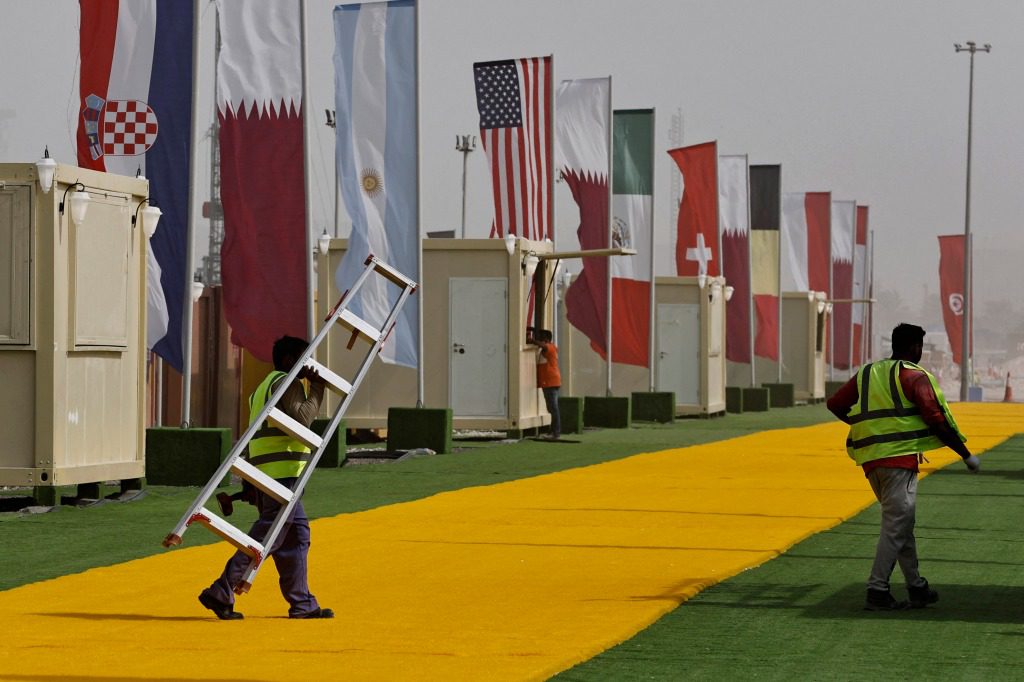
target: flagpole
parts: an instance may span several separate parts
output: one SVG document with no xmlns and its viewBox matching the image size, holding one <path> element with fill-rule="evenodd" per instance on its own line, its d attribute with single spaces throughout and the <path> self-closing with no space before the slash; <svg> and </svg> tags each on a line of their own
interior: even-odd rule
<svg viewBox="0 0 1024 682">
<path fill-rule="evenodd" d="M 300 37 L 302 102 L 301 106 L 303 138 L 303 174 L 305 213 L 305 254 L 306 276 L 307 338 L 312 339 L 316 332 L 315 326 L 314 293 L 315 285 L 313 251 L 316 243 L 312 227 L 312 206 L 310 190 L 310 176 L 309 165 L 310 153 L 309 130 L 309 110 L 311 102 L 309 96 L 308 34 L 307 27 L 307 0 L 300 0 Z"/>
<path fill-rule="evenodd" d="M 747 292 L 748 314 L 748 338 L 750 353 L 750 374 L 751 388 L 757 387 L 756 378 L 756 362 L 754 336 L 754 319 L 752 249 L 752 227 L 749 156 L 744 154 L 745 166 L 747 222 L 747 250 L 748 264 L 747 273 L 748 281 Z"/>
<path fill-rule="evenodd" d="M 414 2 L 415 77 L 416 129 L 416 221 L 417 278 L 422 292 L 423 278 L 423 255 L 421 226 L 422 218 L 421 185 L 421 165 L 420 94 L 419 64 L 420 58 L 419 23 L 419 2 Z M 425 407 L 425 390 L 423 352 L 424 345 L 423 338 L 423 322 L 424 300 L 421 292 L 420 297 L 416 302 L 417 317 L 417 407 Z"/>
<path fill-rule="evenodd" d="M 783 379 L 782 336 L 782 288 L 781 284 L 782 258 L 782 204 L 783 200 L 782 183 L 782 165 L 779 163 L 778 184 L 778 213 L 776 221 L 777 231 L 777 241 L 776 245 L 777 259 L 777 267 L 776 271 L 777 279 L 776 286 L 777 298 L 776 322 L 777 332 L 777 382 L 781 384 Z"/>
<path fill-rule="evenodd" d="M 868 281 L 868 319 L 867 330 L 868 336 L 866 361 L 871 360 L 873 356 L 873 306 L 874 302 L 873 295 L 873 283 L 874 261 L 873 257 L 874 249 L 874 230 L 868 230 L 869 252 L 869 259 L 868 268 L 869 272 Z"/>
<path fill-rule="evenodd" d="M 654 218 L 655 196 L 655 150 L 656 112 L 656 108 L 651 108 L 651 123 L 651 164 L 650 168 L 651 174 L 651 197 L 650 202 L 651 210 L 649 222 L 650 269 L 649 316 L 648 343 L 649 391 L 653 393 L 655 389 L 655 364 L 654 360 L 655 352 L 656 300 L 655 247 L 655 223 Z"/>
<path fill-rule="evenodd" d="M 834 304 L 833 310 L 827 311 L 829 315 L 828 326 L 829 337 L 828 352 L 829 359 L 828 366 L 828 377 L 830 381 L 834 380 L 834 367 L 836 359 L 835 354 L 835 325 Z M 831 246 L 832 228 L 832 201 L 830 193 L 829 206 L 829 256 L 828 267 L 829 289 L 827 298 L 830 302 L 834 297 L 834 280 L 833 275 L 834 263 Z"/>
<path fill-rule="evenodd" d="M 194 266 L 194 237 L 195 209 L 198 204 L 198 185 L 196 179 L 199 139 L 197 133 L 199 68 L 200 4 L 201 0 L 193 0 L 192 70 L 191 135 L 189 170 L 190 176 L 187 225 L 186 232 L 186 261 L 185 284 L 183 288 L 183 353 L 182 420 L 181 427 L 186 429 L 191 427 L 191 415 L 190 408 L 191 396 L 193 317 L 192 282 Z"/>
<path fill-rule="evenodd" d="M 608 82 L 608 128 L 607 132 L 608 154 L 608 174 L 607 217 L 607 242 L 608 248 L 613 248 L 613 143 L 614 115 L 612 93 L 612 79 L 609 75 Z M 606 320 L 606 396 L 612 396 L 612 364 L 613 360 L 612 319 L 612 262 L 610 256 L 606 261 L 606 283 L 607 287 Z"/>
<path fill-rule="evenodd" d="M 853 352 L 854 330 L 854 325 L 853 304 L 849 303 L 848 328 L 848 363 L 847 368 L 848 376 L 853 376 L 853 366 L 854 356 Z M 856 203 L 854 200 L 853 205 L 853 217 L 851 237 L 851 244 L 852 248 L 851 255 L 852 274 L 851 279 L 856 278 L 856 245 L 857 223 L 857 212 Z M 853 293 L 853 283 L 851 280 L 851 293 Z M 861 297 L 863 299 L 863 291 Z"/>
</svg>

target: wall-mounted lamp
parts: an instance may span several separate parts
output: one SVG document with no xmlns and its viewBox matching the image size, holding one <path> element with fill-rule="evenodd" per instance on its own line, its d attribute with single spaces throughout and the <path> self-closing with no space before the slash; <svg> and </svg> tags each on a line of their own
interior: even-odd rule
<svg viewBox="0 0 1024 682">
<path fill-rule="evenodd" d="M 700 289 L 704 289 L 707 284 L 707 275 L 704 273 L 699 273 L 697 276 L 697 284 Z"/>
<path fill-rule="evenodd" d="M 509 233 L 504 238 L 506 250 L 510 256 L 514 253 L 516 245 L 517 239 L 516 235 Z"/>
<path fill-rule="evenodd" d="M 317 249 L 321 255 L 326 256 L 329 251 L 331 238 L 325 227 L 323 233 L 317 238 Z"/>
<path fill-rule="evenodd" d="M 831 315 L 833 308 L 833 304 L 830 302 L 826 304 L 825 310 L 826 314 Z"/>
<path fill-rule="evenodd" d="M 143 218 L 143 225 L 145 232 L 147 238 L 151 238 L 155 233 L 157 226 L 162 215 L 161 209 L 154 204 L 148 197 L 140 202 L 131 220 L 131 224 L 134 229 L 137 222 L 139 212 L 141 210 Z M 141 207 L 148 202 L 148 205 L 144 208 Z"/>
<path fill-rule="evenodd" d="M 530 251 L 524 257 L 522 263 L 522 269 L 526 278 L 532 280 L 536 271 L 537 267 L 539 263 L 539 259 L 534 252 Z"/>
<path fill-rule="evenodd" d="M 38 180 L 43 193 L 49 193 L 52 187 L 56 167 L 56 163 L 49 155 L 47 146 L 44 150 L 44 157 L 36 162 Z"/>
<path fill-rule="evenodd" d="M 572 282 L 573 274 L 567 269 L 562 272 L 561 278 L 564 288 L 568 289 Z"/>
<path fill-rule="evenodd" d="M 67 200 L 68 191 L 74 190 L 70 198 L 70 207 L 72 220 L 76 226 L 84 222 L 87 211 L 90 198 L 89 194 L 85 190 L 85 186 L 81 183 L 77 181 L 68 186 L 64 192 L 62 199 L 59 205 L 59 214 L 63 215 L 65 211 L 65 204 Z"/>
<path fill-rule="evenodd" d="M 731 300 L 735 290 L 733 286 L 726 286 L 724 289 L 724 295 L 727 302 Z"/>
<path fill-rule="evenodd" d="M 201 297 L 204 291 L 204 284 L 200 281 L 196 280 L 192 282 L 191 291 L 192 301 L 197 302 Z"/>
<path fill-rule="evenodd" d="M 710 287 L 709 298 L 709 302 L 715 303 L 721 297 L 723 288 L 720 282 L 714 281 Z"/>
<path fill-rule="evenodd" d="M 819 300 L 817 303 L 817 310 L 818 314 L 820 314 L 824 313 L 826 308 L 826 304 L 823 300 Z"/>
</svg>

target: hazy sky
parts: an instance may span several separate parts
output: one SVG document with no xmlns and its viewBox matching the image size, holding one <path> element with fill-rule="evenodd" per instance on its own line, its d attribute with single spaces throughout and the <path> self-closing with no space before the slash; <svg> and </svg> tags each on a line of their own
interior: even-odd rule
<svg viewBox="0 0 1024 682">
<path fill-rule="evenodd" d="M 659 149 L 669 149 L 672 114 L 682 111 L 684 145 L 717 138 L 721 153 L 749 155 L 751 163 L 782 163 L 784 191 L 832 190 L 834 197 L 871 205 L 878 287 L 903 289 L 916 302 L 924 285 L 937 290 L 938 248 L 936 234 L 963 233 L 969 56 L 954 53 L 953 42 L 992 43 L 993 53 L 976 56 L 972 213 L 977 300 L 1015 299 L 1024 288 L 1024 119 L 1024 0 L 525 0 L 422 0 L 420 10 L 423 230 L 459 229 L 462 156 L 454 150 L 454 135 L 479 132 L 471 69 L 473 61 L 554 54 L 556 80 L 612 74 L 615 107 L 657 107 Z M 77 102 L 78 3 L 71 0 L 0 0 L 0 94 L 0 161 L 35 161 L 46 143 L 57 159 L 73 163 Z M 313 218 L 319 232 L 333 220 L 333 132 L 323 125 L 323 109 L 333 108 L 331 9 L 335 2 L 309 0 L 311 81 Z M 493 208 L 483 151 L 469 157 L 468 236 L 485 236 Z M 212 5 L 203 0 L 202 128 L 213 120 Z M 658 230 L 667 235 L 672 223 L 671 177 L 677 170 L 665 154 L 657 168 L 655 205 Z M 575 230 L 579 220 L 566 187 L 558 186 L 557 230 Z M 206 253 L 206 227 L 200 224 L 196 249 Z"/>
</svg>

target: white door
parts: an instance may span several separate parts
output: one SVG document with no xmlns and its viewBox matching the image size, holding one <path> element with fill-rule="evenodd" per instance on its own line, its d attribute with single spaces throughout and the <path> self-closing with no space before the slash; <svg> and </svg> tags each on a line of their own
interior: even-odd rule
<svg viewBox="0 0 1024 682">
<path fill-rule="evenodd" d="M 505 416 L 507 412 L 507 280 L 502 278 L 449 278 L 449 314 L 450 318 L 449 339 L 450 366 L 449 383 L 449 404 L 455 417 L 492 416 Z"/>
<path fill-rule="evenodd" d="M 657 304 L 657 391 L 674 391 L 677 405 L 700 405 L 700 304 Z"/>
</svg>

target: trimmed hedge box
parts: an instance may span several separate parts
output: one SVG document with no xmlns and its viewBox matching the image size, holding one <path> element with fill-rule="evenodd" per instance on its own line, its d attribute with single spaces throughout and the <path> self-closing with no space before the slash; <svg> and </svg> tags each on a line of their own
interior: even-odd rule
<svg viewBox="0 0 1024 682">
<path fill-rule="evenodd" d="M 584 425 L 590 427 L 619 428 L 629 428 L 631 424 L 631 403 L 629 398 L 623 397 L 586 396 L 584 400 Z"/>
<path fill-rule="evenodd" d="M 675 418 L 675 392 L 632 392 L 631 401 L 632 418 L 636 420 L 663 423 L 673 422 Z"/>
<path fill-rule="evenodd" d="M 393 407 L 388 409 L 388 424 L 387 447 L 389 451 L 429 448 L 439 454 L 452 452 L 452 410 L 448 408 L 405 408 Z"/>
<path fill-rule="evenodd" d="M 749 412 L 763 412 L 769 410 L 770 402 L 770 391 L 766 388 L 754 388 L 748 387 L 742 389 L 742 398 L 744 411 Z"/>
<path fill-rule="evenodd" d="M 336 468 L 342 465 L 345 461 L 347 449 L 347 441 L 345 425 L 345 421 L 341 420 L 334 434 L 324 450 L 317 465 L 318 468 Z M 311 426 L 312 430 L 319 435 L 323 435 L 330 421 L 328 418 L 314 420 Z"/>
<path fill-rule="evenodd" d="M 583 398 L 577 397 L 559 397 L 558 399 L 561 427 L 561 432 L 564 434 L 568 433 L 575 434 L 582 433 L 584 422 L 584 402 Z"/>
<path fill-rule="evenodd" d="M 207 483 L 230 451 L 232 443 L 231 430 L 226 428 L 194 428 L 186 429 L 164 427 L 146 429 L 146 480 L 149 485 L 201 486 Z M 217 485 L 222 486 L 231 483 L 229 474 Z"/>
<path fill-rule="evenodd" d="M 795 404 L 795 391 L 793 383 L 762 383 L 762 388 L 768 389 L 770 394 L 770 408 L 793 407 Z"/>
<path fill-rule="evenodd" d="M 741 387 L 733 386 L 727 386 L 725 392 L 726 412 L 731 413 L 742 413 L 744 410 L 743 391 Z"/>
<path fill-rule="evenodd" d="M 826 381 L 825 384 L 825 396 L 824 396 L 826 400 L 832 397 L 847 381 Z"/>
</svg>

